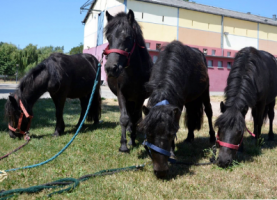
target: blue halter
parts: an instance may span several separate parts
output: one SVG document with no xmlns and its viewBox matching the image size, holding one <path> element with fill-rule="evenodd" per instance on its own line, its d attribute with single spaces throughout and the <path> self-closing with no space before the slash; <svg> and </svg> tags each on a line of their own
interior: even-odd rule
<svg viewBox="0 0 277 200">
<path fill-rule="evenodd" d="M 171 158 L 170 159 L 171 154 L 170 152 L 159 147 L 155 146 L 155 145 L 150 143 L 145 140 L 142 144 L 146 150 L 151 159 L 152 159 L 151 150 L 149 149 L 151 149 L 161 154 L 169 157 L 168 160 L 171 163 L 176 163 L 176 160 Z M 154 107 L 164 105 L 169 105 L 169 102 L 166 100 L 164 100 L 160 102 L 155 105 Z"/>
</svg>

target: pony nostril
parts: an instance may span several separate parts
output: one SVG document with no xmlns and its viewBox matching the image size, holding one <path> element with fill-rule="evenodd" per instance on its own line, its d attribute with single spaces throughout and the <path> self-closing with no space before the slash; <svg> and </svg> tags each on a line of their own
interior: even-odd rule
<svg viewBox="0 0 277 200">
<path fill-rule="evenodd" d="M 113 72 L 116 73 L 117 73 L 119 69 L 118 65 L 114 65 Z"/>
</svg>

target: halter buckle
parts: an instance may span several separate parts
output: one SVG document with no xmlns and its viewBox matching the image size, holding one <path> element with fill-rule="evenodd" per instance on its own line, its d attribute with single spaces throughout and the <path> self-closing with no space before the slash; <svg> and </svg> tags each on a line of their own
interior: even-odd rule
<svg viewBox="0 0 277 200">
<path fill-rule="evenodd" d="M 25 132 L 24 136 L 24 140 L 28 141 L 29 139 L 30 141 L 30 137 L 29 132 Z"/>
</svg>

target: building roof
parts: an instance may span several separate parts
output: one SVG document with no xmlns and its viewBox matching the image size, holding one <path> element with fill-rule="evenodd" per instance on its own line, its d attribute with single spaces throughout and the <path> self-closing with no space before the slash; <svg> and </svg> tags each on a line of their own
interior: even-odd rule
<svg viewBox="0 0 277 200">
<path fill-rule="evenodd" d="M 82 22 L 82 23 L 86 23 L 87 19 L 89 16 L 89 15 L 91 12 L 97 0 L 94 0 L 91 4 L 90 8 L 88 10 L 88 12 L 87 12 L 85 17 L 83 21 Z M 82 7 L 81 8 L 82 10 Z"/>
<path fill-rule="evenodd" d="M 256 22 L 266 24 L 277 26 L 277 21 L 273 20 L 273 18 L 269 18 L 261 16 L 245 13 L 234 11 L 216 7 L 205 5 L 200 4 L 192 2 L 188 2 L 181 0 L 136 0 L 139 1 L 151 3 L 174 7 L 203 12 L 211 14 L 220 15 L 233 18 L 240 19 L 248 21 Z M 82 23 L 85 23 L 97 0 L 94 0 L 94 1 L 91 5 Z"/>
<path fill-rule="evenodd" d="M 245 20 L 250 21 L 266 24 L 274 25 L 277 26 L 277 21 L 273 20 L 273 18 L 269 18 L 261 16 L 250 14 L 234 11 L 216 7 L 205 5 L 200 4 L 192 2 L 188 2 L 181 0 L 137 0 L 139 1 L 146 2 L 168 6 L 180 8 L 202 12 L 218 15 Z"/>
</svg>

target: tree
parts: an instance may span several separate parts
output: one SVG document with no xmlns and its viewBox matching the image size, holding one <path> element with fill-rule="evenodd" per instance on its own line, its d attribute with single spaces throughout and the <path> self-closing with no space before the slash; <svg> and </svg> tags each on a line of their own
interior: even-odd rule
<svg viewBox="0 0 277 200">
<path fill-rule="evenodd" d="M 81 43 L 80 42 L 79 46 L 75 47 L 72 48 L 69 53 L 71 55 L 76 54 L 83 53 L 83 44 Z"/>
<path fill-rule="evenodd" d="M 1 43 L 0 48 L 0 74 L 5 75 L 13 75 L 15 74 L 17 61 L 18 60 L 14 59 L 16 55 L 18 52 L 18 50 L 16 46 L 12 44 L 5 43 Z"/>
</svg>

